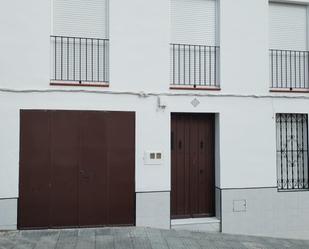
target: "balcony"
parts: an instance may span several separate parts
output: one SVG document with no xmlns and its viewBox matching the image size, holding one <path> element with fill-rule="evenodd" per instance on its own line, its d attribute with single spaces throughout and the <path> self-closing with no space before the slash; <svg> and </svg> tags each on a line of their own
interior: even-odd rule
<svg viewBox="0 0 309 249">
<path fill-rule="evenodd" d="M 109 40 L 107 39 L 73 37 L 55 36 L 51 36 L 51 55 L 52 59 L 51 66 L 51 85 L 66 85 L 89 86 L 108 86 L 109 82 Z"/>
<path fill-rule="evenodd" d="M 219 79 L 218 61 L 219 55 L 219 47 L 217 46 L 196 45 L 184 44 L 170 44 L 171 54 L 171 80 L 170 89 L 191 89 L 220 90 Z"/>
<path fill-rule="evenodd" d="M 309 92 L 309 52 L 307 51 L 280 50 L 275 49 L 270 49 L 270 67 L 271 87 L 271 91 L 288 92 Z"/>
</svg>

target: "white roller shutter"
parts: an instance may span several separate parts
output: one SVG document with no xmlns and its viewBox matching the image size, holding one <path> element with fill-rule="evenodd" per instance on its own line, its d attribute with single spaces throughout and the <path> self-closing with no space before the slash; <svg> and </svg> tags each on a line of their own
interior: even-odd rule
<svg viewBox="0 0 309 249">
<path fill-rule="evenodd" d="M 108 38 L 108 0 L 53 0 L 53 35 L 66 36 L 88 37 L 97 38 Z"/>
<path fill-rule="evenodd" d="M 273 49 L 300 50 L 307 50 L 307 6 L 303 5 L 290 4 L 274 3 L 270 3 L 269 9 L 270 13 L 269 15 L 270 17 L 270 48 Z"/>
<path fill-rule="evenodd" d="M 211 46 L 216 45 L 216 0 L 171 0 L 171 12 L 172 34 L 172 43 L 198 44 Z"/>
</svg>

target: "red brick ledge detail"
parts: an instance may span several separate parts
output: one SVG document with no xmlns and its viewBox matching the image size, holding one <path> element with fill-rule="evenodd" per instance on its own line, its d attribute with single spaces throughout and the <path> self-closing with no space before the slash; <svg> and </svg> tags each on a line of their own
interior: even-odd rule
<svg viewBox="0 0 309 249">
<path fill-rule="evenodd" d="M 197 86 L 195 87 L 191 85 L 189 86 L 178 86 L 170 85 L 170 89 L 173 90 L 199 90 L 216 91 L 220 91 L 221 89 L 220 87 L 214 86 Z"/>
<path fill-rule="evenodd" d="M 309 89 L 303 88 L 272 88 L 271 87 L 270 92 L 287 93 L 309 93 Z"/>
<path fill-rule="evenodd" d="M 50 81 L 50 85 L 53 86 L 68 86 L 85 87 L 109 87 L 109 83 L 103 82 L 90 82 L 92 83 L 87 82 L 83 82 L 79 83 L 78 81 Z"/>
</svg>

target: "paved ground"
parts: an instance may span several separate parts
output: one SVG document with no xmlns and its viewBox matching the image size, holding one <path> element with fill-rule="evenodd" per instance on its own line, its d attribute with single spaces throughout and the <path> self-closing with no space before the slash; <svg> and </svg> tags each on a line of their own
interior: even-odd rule
<svg viewBox="0 0 309 249">
<path fill-rule="evenodd" d="M 183 231 L 166 230 L 162 230 L 143 228 L 100 228 L 96 229 L 57 230 L 33 231 L 28 231 L 0 233 L 0 248 L 3 249 L 82 249 L 138 249 L 228 249 L 282 249 L 286 248 L 301 249 L 305 249 L 309 248 L 309 241 L 292 240 L 288 240 L 242 236 L 223 235 L 218 233 L 203 233 Z"/>
</svg>

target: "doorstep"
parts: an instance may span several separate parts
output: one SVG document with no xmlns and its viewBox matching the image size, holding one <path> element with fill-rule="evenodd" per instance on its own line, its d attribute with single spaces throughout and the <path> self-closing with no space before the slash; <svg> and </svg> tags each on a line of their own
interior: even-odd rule
<svg viewBox="0 0 309 249">
<path fill-rule="evenodd" d="M 221 222 L 219 218 L 213 217 L 209 217 L 211 218 L 199 218 L 179 219 L 175 219 L 171 220 L 171 228 L 177 230 L 201 231 L 204 232 L 220 232 L 220 226 Z"/>
</svg>

